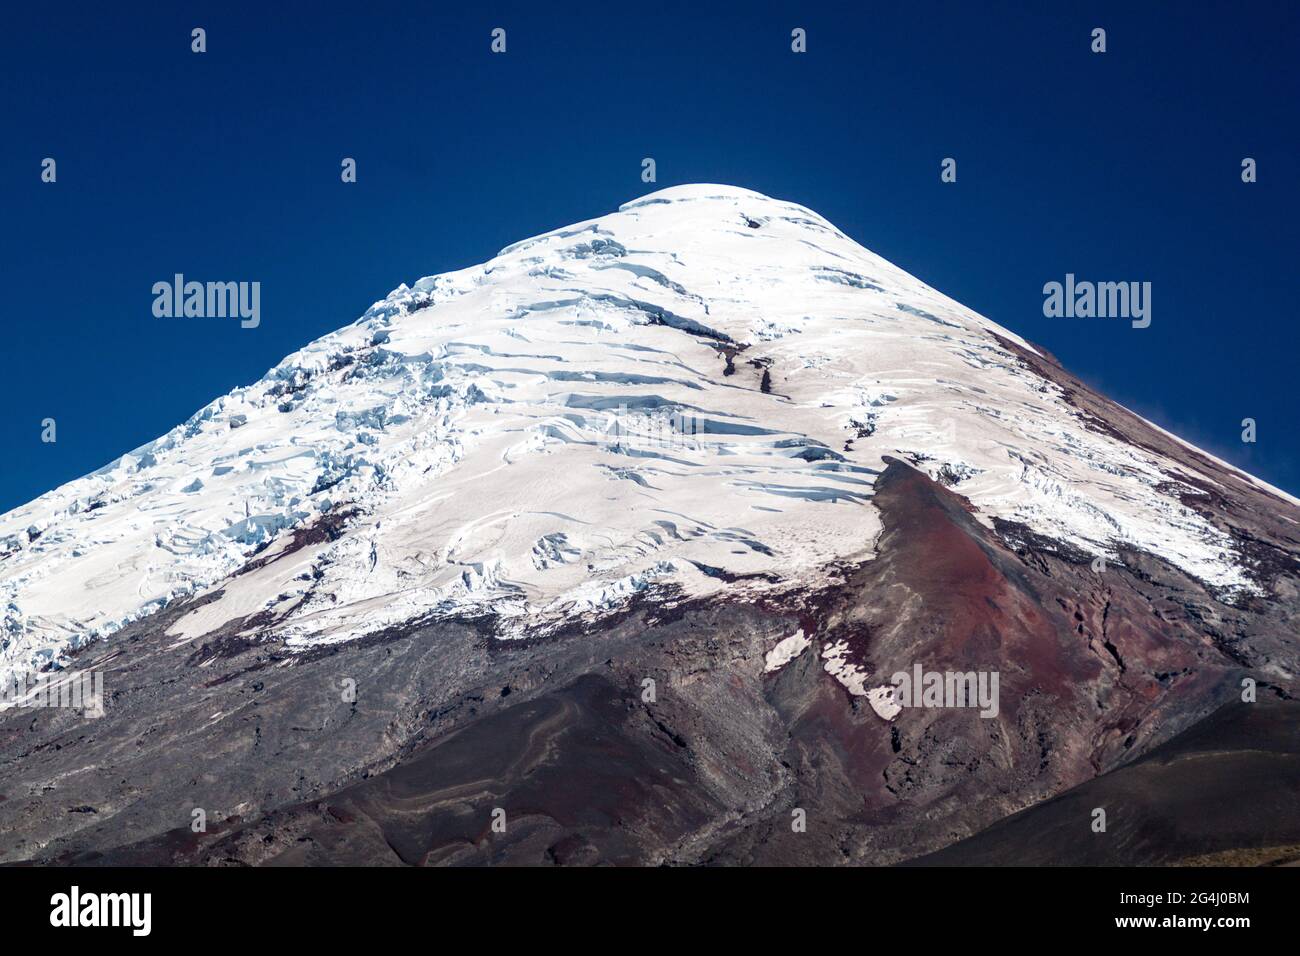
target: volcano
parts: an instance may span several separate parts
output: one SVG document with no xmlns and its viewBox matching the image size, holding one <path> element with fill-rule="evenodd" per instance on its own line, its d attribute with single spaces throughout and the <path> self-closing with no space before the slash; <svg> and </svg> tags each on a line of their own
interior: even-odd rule
<svg viewBox="0 0 1300 956">
<path fill-rule="evenodd" d="M 351 324 L 287 357 L 257 382 L 217 399 L 161 438 L 0 518 L 0 675 L 102 673 L 102 716 L 8 699 L 0 713 L 0 861 L 127 863 L 889 864 L 914 859 L 1008 862 L 1047 818 L 1060 862 L 1142 862 L 1133 840 L 1093 830 L 1088 799 L 998 822 L 1095 781 L 1131 779 L 1160 763 L 1161 747 L 1199 726 L 1238 727 L 1196 765 L 1206 780 L 1248 750 L 1252 776 L 1295 782 L 1293 747 L 1252 748 L 1252 735 L 1292 725 L 1300 663 L 1300 502 L 1097 395 L 1050 354 L 872 254 L 809 209 L 731 186 L 691 185 L 656 191 L 604 216 L 513 244 L 482 265 L 403 284 Z M 1232 825 L 1200 826 L 1180 855 L 1178 820 L 1164 821 L 1162 859 L 1282 859 L 1296 850 L 1300 805 L 1258 787 L 1259 805 L 1219 806 Z M 996 675 L 997 707 L 905 706 L 894 674 Z M 1139 803 L 1124 786 L 1091 784 L 1117 820 L 1160 813 L 1159 785 L 1185 776 L 1149 773 Z"/>
</svg>

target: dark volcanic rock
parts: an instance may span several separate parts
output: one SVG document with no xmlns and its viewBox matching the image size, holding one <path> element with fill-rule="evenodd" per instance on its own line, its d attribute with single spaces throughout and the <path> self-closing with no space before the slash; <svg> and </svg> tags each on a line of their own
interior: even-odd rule
<svg viewBox="0 0 1300 956">
<path fill-rule="evenodd" d="M 1266 862 L 1300 862 L 1300 702 L 1267 700 L 1256 704 L 1232 703 L 1142 758 L 1004 820 L 973 837 L 913 862 L 925 865 L 1113 865 Z M 1093 829 L 1098 809 L 1105 811 L 1105 830 Z"/>
<path fill-rule="evenodd" d="M 892 863 L 953 844 L 1024 808 L 1123 767 L 1239 696 L 1243 676 L 1259 680 L 1261 697 L 1282 699 L 1294 694 L 1293 606 L 1285 599 L 1230 606 L 1154 555 L 1134 554 L 1098 573 L 1083 556 L 1010 525 L 987 529 L 961 496 L 894 460 L 875 486 L 884 527 L 874 560 L 831 570 L 831 583 L 819 592 L 696 602 L 649 598 L 593 634 L 582 628 L 526 641 L 500 641 L 486 625 L 428 624 L 298 656 L 275 641 L 217 636 L 180 647 L 164 633 L 183 605 L 131 626 L 85 666 L 106 670 L 107 715 L 95 721 L 64 711 L 8 712 L 0 716 L 0 852 L 6 862 L 294 864 Z M 919 661 L 927 670 L 998 670 L 1001 680 L 999 715 L 985 720 L 973 709 L 906 709 L 890 724 L 824 672 L 820 652 L 837 643 L 880 684 Z M 1291 817 L 1255 812 L 1187 852 L 1268 846 L 1291 839 Z M 800 626 L 814 645 L 774 674 L 764 672 L 764 653 Z M 1188 777 L 1152 776 L 1150 786 L 1189 784 Z M 207 815 L 205 832 L 190 829 L 196 808 Z M 1295 586 L 1284 566 L 1274 586 Z"/>
</svg>

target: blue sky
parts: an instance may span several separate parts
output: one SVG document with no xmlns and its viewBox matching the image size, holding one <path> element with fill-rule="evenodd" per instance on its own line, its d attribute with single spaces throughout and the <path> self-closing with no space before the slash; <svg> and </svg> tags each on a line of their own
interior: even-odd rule
<svg viewBox="0 0 1300 956">
<path fill-rule="evenodd" d="M 603 213 L 652 188 L 697 181 L 737 184 L 812 207 L 871 249 L 992 319 L 1046 347 L 1091 385 L 1184 437 L 1295 493 L 1300 491 L 1294 293 L 1300 212 L 1295 62 L 1300 62 L 1300 5 L 1287 3 L 535 4 L 399 4 L 367 3 L 10 5 L 0 27 L 4 148 L 0 153 L 4 344 L 0 365 L 0 512 L 16 506 L 161 434 L 218 395 L 256 379 L 288 352 L 351 321 L 400 282 L 480 262 L 517 239 Z M 1152 325 L 1042 316 L 1042 284 L 1070 272 L 1082 278 L 1152 282 Z M 192 278 L 262 282 L 261 326 L 211 319 L 155 319 L 151 286 L 179 271 Z M 339 182 L 342 157 L 358 159 L 358 183 Z M 958 183 L 940 183 L 940 160 L 958 159 Z M 1242 157 L 1258 160 L 1259 183 L 1240 182 Z M 509 52 L 491 55 L 489 32 L 505 27 Z M 208 30 L 208 53 L 190 53 L 192 27 Z M 807 29 L 808 53 L 790 53 L 790 30 Z M 658 184 L 639 181 L 644 156 L 657 159 Z M 40 161 L 57 159 L 58 183 L 40 183 Z M 1258 443 L 1240 442 L 1242 418 L 1258 420 Z M 1090 53 L 1090 31 L 1107 29 L 1108 52 Z M 56 418 L 58 442 L 41 443 L 41 419 Z"/>
</svg>

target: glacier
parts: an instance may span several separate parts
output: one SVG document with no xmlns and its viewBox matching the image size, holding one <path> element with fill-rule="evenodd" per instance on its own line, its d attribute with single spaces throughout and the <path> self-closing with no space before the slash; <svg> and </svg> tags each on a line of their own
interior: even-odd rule
<svg viewBox="0 0 1300 956">
<path fill-rule="evenodd" d="M 836 563 L 871 560 L 881 521 L 872 504 L 873 484 L 888 457 L 903 458 L 969 500 L 980 522 L 1011 521 L 1087 553 L 1118 562 L 1121 548 L 1153 552 L 1226 597 L 1258 593 L 1232 538 L 1180 500 L 1189 466 L 1090 427 L 1057 386 L 1027 368 L 1008 343 L 1033 353 L 1033 345 L 868 251 L 810 209 L 729 185 L 688 185 L 655 191 L 606 215 L 512 244 L 484 264 L 401 285 L 354 322 L 286 357 L 259 381 L 222 396 L 155 441 L 0 517 L 0 675 L 59 666 L 69 653 L 181 599 L 193 605 L 169 629 L 177 647 L 224 628 L 302 649 L 344 641 L 437 616 L 485 617 L 502 640 L 539 634 L 574 621 L 596 621 L 649 591 L 697 597 L 821 582 Z M 828 651 L 827 670 L 847 666 Z M 783 644 L 773 663 L 795 652 Z"/>
</svg>

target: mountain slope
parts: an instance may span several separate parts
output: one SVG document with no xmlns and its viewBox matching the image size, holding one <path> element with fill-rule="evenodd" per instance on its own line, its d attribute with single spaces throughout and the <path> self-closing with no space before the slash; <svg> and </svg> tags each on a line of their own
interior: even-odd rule
<svg viewBox="0 0 1300 956">
<path fill-rule="evenodd" d="M 180 654 L 164 632 L 183 606 L 123 630 L 120 649 L 80 665 L 107 671 L 114 698 L 95 722 L 58 710 L 0 720 L 0 762 L 6 769 L 0 824 L 2 858 L 97 864 L 297 864 L 891 863 L 944 847 L 1017 811 L 1123 765 L 1237 698 L 1244 675 L 1267 681 L 1258 662 L 1295 658 L 1296 646 L 1278 640 L 1275 611 L 1237 611 L 1209 636 L 1199 621 L 1216 610 L 1212 595 L 1158 558 L 1096 576 L 1087 560 L 1030 542 L 1013 548 L 971 518 L 962 499 L 904 463 L 894 461 L 880 478 L 876 500 L 885 523 L 876 558 L 832 571 L 833 582 L 813 592 L 798 588 L 763 599 L 636 597 L 627 613 L 539 638 L 503 641 L 461 623 L 437 621 L 290 655 L 279 641 L 217 641 Z M 988 720 L 969 709 L 904 709 L 889 723 L 826 672 L 833 647 L 883 674 L 921 661 L 934 669 L 1000 668 L 1000 713 Z M 1294 816 L 1227 810 L 1216 850 L 1279 846 L 1291 840 Z M 773 670 L 766 652 L 800 630 L 813 635 L 813 645 Z M 1259 707 L 1290 694 L 1264 682 Z M 195 807 L 207 814 L 206 832 L 191 829 Z M 1223 768 L 1206 759 L 1201 777 L 1212 780 Z M 505 813 L 505 832 L 491 829 L 497 812 Z M 797 810 L 807 828 L 791 828 Z"/>
<path fill-rule="evenodd" d="M 809 210 L 729 187 L 670 188 L 628 204 L 617 213 L 515 244 L 484 265 L 401 287 L 356 323 L 290 356 L 259 382 L 213 402 L 168 435 L 0 519 L 0 598 L 5 608 L 4 663 L 36 666 L 179 598 L 219 587 L 222 595 L 173 626 L 180 642 L 244 619 L 302 646 L 357 637 L 426 614 L 490 613 L 511 633 L 615 606 L 655 582 L 676 582 L 694 596 L 723 587 L 701 567 L 738 575 L 815 577 L 829 560 L 865 557 L 879 526 L 869 500 L 885 454 L 909 458 L 969 497 L 986 523 L 1000 517 L 1090 552 L 1115 557 L 1120 544 L 1157 553 L 1229 596 L 1260 592 L 1238 542 L 1195 509 L 1220 484 L 1203 470 L 1091 428 L 1060 387 L 1024 365 L 1035 349 L 864 250 Z M 300 533 L 325 523 L 340 533 Z"/>
<path fill-rule="evenodd" d="M 1296 865 L 1300 860 L 1300 704 L 1272 702 L 1254 707 L 1239 702 L 1230 705 L 1136 761 L 1002 821 L 982 833 L 915 862 L 926 865 L 1126 865 L 1142 864 L 1229 865 L 1239 862 Z M 1108 812 L 1107 831 L 1099 834 L 1083 823 L 1100 807 Z M 1258 841 L 1257 820 L 1270 820 L 1267 842 Z"/>
<path fill-rule="evenodd" d="M 1092 393 L 1050 356 L 873 255 L 807 209 L 730 186 L 678 186 L 624 205 L 619 212 L 512 245 L 484 265 L 402 286 L 352 325 L 316 341 L 151 444 L 0 518 L 1 666 L 5 675 L 41 666 L 105 670 L 110 702 L 93 723 L 64 712 L 0 712 L 1 859 L 332 861 L 890 862 L 940 847 L 1138 756 L 1237 696 L 1247 676 L 1269 697 L 1291 698 L 1300 668 L 1300 509 L 1293 500 Z M 1001 673 L 1000 713 L 896 707 L 888 676 L 914 666 Z M 485 815 L 504 802 L 533 822 L 504 841 L 487 840 Z M 345 835 L 312 823 L 346 790 Z M 215 820 L 209 836 L 186 835 L 194 806 Z M 411 804 L 392 803 L 374 780 L 400 781 Z M 787 821 L 800 808 L 818 825 L 796 835 Z M 481 767 L 456 755 L 479 739 Z M 424 808 L 413 831 L 401 807 Z"/>
</svg>

